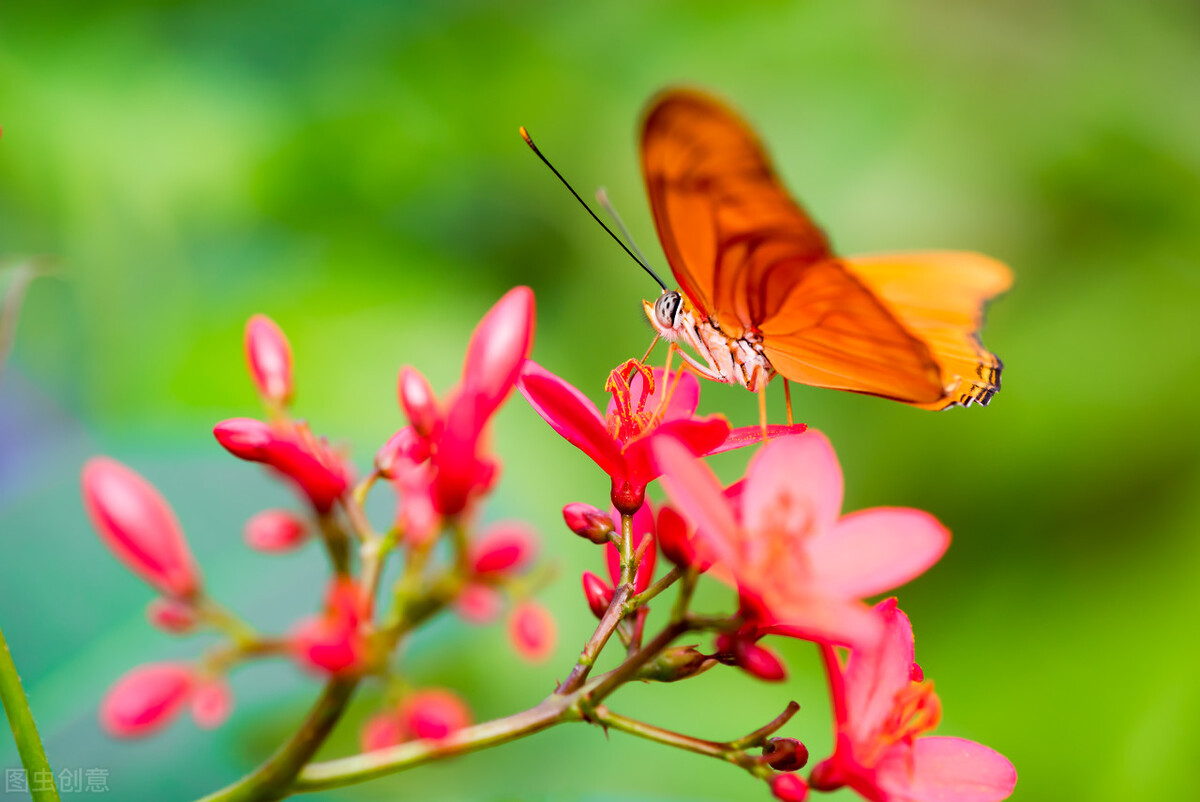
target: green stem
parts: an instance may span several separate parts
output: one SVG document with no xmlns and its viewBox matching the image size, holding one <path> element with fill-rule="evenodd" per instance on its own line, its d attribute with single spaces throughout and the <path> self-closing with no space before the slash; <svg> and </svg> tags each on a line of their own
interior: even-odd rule
<svg viewBox="0 0 1200 802">
<path fill-rule="evenodd" d="M 0 695 L 26 775 L 32 798 L 36 802 L 56 802 L 60 799 L 54 783 L 54 777 L 48 761 L 14 663 L 3 634 L 0 630 Z"/>
<path fill-rule="evenodd" d="M 746 768 L 757 764 L 756 760 L 730 744 L 700 739 L 662 728 L 615 713 L 604 706 L 597 706 L 589 712 L 589 719 L 610 728 L 665 745 L 728 761 Z"/>
<path fill-rule="evenodd" d="M 632 613 L 667 589 L 685 574 L 684 570 L 676 567 L 671 571 L 649 586 L 646 590 L 630 599 L 627 605 L 627 612 Z"/>
<path fill-rule="evenodd" d="M 443 739 L 410 741 L 393 747 L 310 765 L 302 771 L 293 789 L 299 793 L 318 791 L 354 784 L 438 760 L 506 743 L 540 731 L 565 721 L 579 720 L 578 713 L 573 710 L 571 697 L 552 697 L 537 706 L 508 717 L 487 722 L 462 729 Z"/>
<path fill-rule="evenodd" d="M 285 742 L 270 759 L 253 772 L 232 785 L 203 798 L 200 802 L 271 802 L 285 798 L 292 792 L 297 776 L 324 742 L 341 716 L 358 683 L 358 678 L 331 679 L 298 731 Z"/>
</svg>

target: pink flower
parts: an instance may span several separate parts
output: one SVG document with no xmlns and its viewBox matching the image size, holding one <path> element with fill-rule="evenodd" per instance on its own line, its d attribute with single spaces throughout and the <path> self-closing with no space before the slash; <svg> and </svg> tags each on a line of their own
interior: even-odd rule
<svg viewBox="0 0 1200 802">
<path fill-rule="evenodd" d="M 409 419 L 413 429 L 420 437 L 427 438 L 433 436 L 442 419 L 437 399 L 427 379 L 417 369 L 405 365 L 400 371 L 398 383 L 398 396 L 402 408 Z"/>
<path fill-rule="evenodd" d="M 440 740 L 471 724 L 471 714 L 464 701 L 455 693 L 445 689 L 431 688 L 417 691 L 407 696 L 402 702 L 397 713 L 402 730 L 412 738 L 421 739 Z"/>
<path fill-rule="evenodd" d="M 554 430 L 590 457 L 611 479 L 611 501 L 623 513 L 632 513 L 642 506 L 646 486 L 662 473 L 652 455 L 651 444 L 661 435 L 670 435 L 684 444 L 693 455 L 711 454 L 755 443 L 763 436 L 759 427 L 732 430 L 720 415 L 701 419 L 694 418 L 699 396 L 699 382 L 691 373 L 674 374 L 665 382 L 663 372 L 630 360 L 611 373 L 605 387 L 612 397 L 605 415 L 579 390 L 534 362 L 526 363 L 518 387 L 537 413 L 547 421 Z M 803 430 L 803 425 L 792 427 L 770 427 L 772 436 Z M 679 378 L 668 404 L 662 403 L 669 385 Z"/>
<path fill-rule="evenodd" d="M 518 604 L 510 615 L 508 627 L 509 638 L 517 652 L 522 658 L 531 663 L 541 663 L 548 659 L 553 653 L 557 640 L 557 629 L 554 619 L 544 607 L 532 601 L 525 601 Z"/>
<path fill-rule="evenodd" d="M 697 527 L 697 535 L 720 564 L 719 576 L 738 588 L 745 608 L 760 627 L 775 632 L 829 643 L 870 645 L 880 636 L 880 621 L 860 599 L 891 589 L 921 574 L 941 557 L 949 543 L 950 533 L 927 513 L 907 508 L 875 508 L 840 516 L 843 490 L 842 474 L 833 449 L 822 433 L 811 432 L 770 441 L 752 458 L 739 498 L 730 499 L 710 470 L 695 458 L 687 445 L 667 439 L 656 442 L 656 454 L 665 471 L 664 486 L 678 510 Z"/>
<path fill-rule="evenodd" d="M 632 543 L 634 552 L 644 550 L 634 578 L 634 593 L 640 593 L 652 584 L 657 556 L 655 545 L 655 521 L 653 511 L 649 503 L 644 503 L 632 517 Z M 607 566 L 614 587 L 620 583 L 620 551 L 615 543 L 610 542 L 605 549 Z M 614 509 L 611 513 L 614 526 L 618 532 L 621 526 L 621 514 Z"/>
<path fill-rule="evenodd" d="M 475 583 L 468 583 L 461 590 L 453 603 L 454 611 L 467 623 L 478 625 L 484 625 L 490 623 L 499 617 L 503 602 L 500 593 L 495 589 L 485 584 Z"/>
<path fill-rule="evenodd" d="M 397 745 L 403 742 L 405 737 L 403 726 L 396 711 L 382 711 L 369 718 L 360 731 L 360 745 L 362 753 L 386 748 Z"/>
<path fill-rule="evenodd" d="M 138 474 L 115 460 L 105 457 L 94 457 L 85 464 L 82 473 L 82 492 L 85 509 L 94 527 L 107 547 L 132 571 L 165 595 L 185 599 L 195 596 L 201 586 L 199 572 L 174 512 L 154 487 Z"/>
<path fill-rule="evenodd" d="M 294 549 L 304 542 L 308 534 L 306 523 L 288 510 L 276 510 L 260 511 L 247 522 L 244 533 L 245 541 L 251 548 L 266 552 L 280 552 Z"/>
<path fill-rule="evenodd" d="M 232 454 L 241 459 L 264 464 L 290 479 L 319 513 L 327 513 L 346 490 L 351 479 L 346 466 L 338 455 L 333 452 L 324 441 L 314 436 L 305 424 L 280 423 L 274 426 L 254 419 L 236 418 L 223 421 L 214 428 L 214 434 L 219 443 Z"/>
<path fill-rule="evenodd" d="M 1018 779 L 1013 765 L 998 752 L 970 740 L 945 736 L 921 737 L 940 722 L 940 701 L 914 661 L 914 639 L 909 618 L 898 608 L 894 597 L 877 604 L 873 612 L 881 620 L 882 637 L 873 648 L 853 650 L 844 669 L 832 647 L 823 646 L 833 699 L 836 724 L 836 754 L 816 767 L 810 779 L 813 788 L 827 791 L 847 785 L 872 802 L 998 802 L 1010 796 Z"/>
<path fill-rule="evenodd" d="M 205 729 L 213 729 L 224 723 L 232 712 L 233 702 L 232 692 L 227 682 L 222 678 L 214 678 L 198 682 L 193 691 L 191 701 L 191 710 L 192 716 L 197 725 Z"/>
<path fill-rule="evenodd" d="M 456 392 L 451 394 L 443 423 L 432 450 L 431 462 L 434 468 L 432 497 L 435 509 L 442 515 L 456 515 L 462 512 L 473 498 L 489 490 L 498 473 L 498 464 L 484 453 L 482 441 L 488 422 L 516 385 L 520 368 L 531 352 L 534 332 L 534 295 L 528 287 L 516 287 L 501 298 L 483 318 L 472 335 L 464 362 L 462 379 Z"/>
<path fill-rule="evenodd" d="M 100 706 L 100 723 L 107 732 L 116 737 L 129 738 L 146 736 L 167 725 L 184 708 L 191 696 L 195 683 L 195 676 L 191 666 L 181 663 L 156 663 L 139 666 L 126 673 L 107 692 Z"/>
<path fill-rule="evenodd" d="M 325 610 L 322 614 L 304 619 L 294 629 L 290 639 L 290 646 L 295 659 L 303 665 L 319 671 L 335 674 L 351 673 L 362 668 L 368 659 L 368 645 L 360 626 L 370 618 L 369 601 L 358 584 L 350 577 L 339 577 L 334 580 L 328 593 Z"/>
<path fill-rule="evenodd" d="M 292 395 L 292 356 L 290 346 L 283 332 L 269 317 L 260 314 L 251 317 L 246 326 L 244 343 L 247 362 L 250 372 L 260 396 L 269 403 L 280 406 L 286 404 Z"/>
<path fill-rule="evenodd" d="M 482 576 L 497 576 L 521 570 L 533 559 L 537 549 L 537 537 L 527 525 L 520 522 L 500 522 L 489 527 L 471 547 L 469 559 L 473 573 Z"/>
</svg>

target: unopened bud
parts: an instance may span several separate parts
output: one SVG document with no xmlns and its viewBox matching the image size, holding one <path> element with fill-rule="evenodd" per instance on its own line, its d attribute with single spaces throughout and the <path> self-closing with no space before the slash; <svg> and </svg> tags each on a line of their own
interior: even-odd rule
<svg viewBox="0 0 1200 802">
<path fill-rule="evenodd" d="M 548 659 L 554 651 L 557 641 L 557 627 L 551 614 L 542 606 L 532 601 L 525 601 L 518 604 L 511 613 L 508 624 L 509 638 L 520 657 L 531 663 L 541 663 Z"/>
<path fill-rule="evenodd" d="M 260 461 L 265 460 L 269 448 L 276 438 L 270 426 L 259 420 L 247 418 L 235 418 L 220 422 L 214 428 L 214 435 L 220 444 L 233 455 L 243 460 Z"/>
<path fill-rule="evenodd" d="M 150 602 L 146 610 L 147 619 L 154 626 L 163 631 L 175 634 L 186 634 L 194 629 L 198 621 L 198 616 L 195 606 L 188 601 L 169 597 L 159 597 Z"/>
<path fill-rule="evenodd" d="M 582 576 L 582 585 L 589 608 L 598 619 L 603 617 L 613 598 L 614 589 L 599 576 L 589 571 L 585 571 Z"/>
<path fill-rule="evenodd" d="M 646 664 L 634 675 L 634 679 L 661 682 L 673 682 L 689 678 L 703 672 L 715 664 L 714 660 L 698 651 L 694 645 L 672 647 L 666 650 L 654 660 Z"/>
<path fill-rule="evenodd" d="M 426 377 L 413 367 L 405 366 L 400 371 L 398 383 L 398 394 L 400 403 L 415 432 L 427 438 L 432 435 L 441 416 L 436 397 Z"/>
<path fill-rule="evenodd" d="M 808 763 L 809 753 L 806 746 L 798 740 L 793 738 L 770 738 L 763 747 L 762 754 L 768 764 L 778 771 L 787 772 L 792 772 L 800 770 Z"/>
<path fill-rule="evenodd" d="M 779 774 L 772 778 L 769 783 L 773 797 L 784 802 L 804 802 L 808 796 L 808 785 L 802 777 L 794 774 Z"/>
<path fill-rule="evenodd" d="M 771 650 L 749 640 L 739 640 L 735 646 L 735 653 L 739 666 L 753 676 L 768 682 L 777 682 L 785 680 L 787 675 L 786 669 L 781 659 Z"/>
<path fill-rule="evenodd" d="M 413 427 L 409 426 L 398 430 L 377 452 L 374 461 L 376 471 L 384 478 L 393 479 L 397 463 L 402 459 L 415 464 L 423 463 L 430 455 L 430 445 L 428 440 L 417 433 Z"/>
<path fill-rule="evenodd" d="M 253 549 L 266 552 L 282 552 L 296 548 L 305 542 L 308 532 L 306 523 L 296 515 L 286 510 L 264 510 L 250 518 L 244 529 L 245 542 Z"/>
<path fill-rule="evenodd" d="M 614 529 L 613 521 L 610 515 L 590 505 L 583 503 L 573 503 L 566 505 L 563 509 L 564 519 L 568 527 L 576 534 L 596 544 L 603 544 L 609 542 Z"/>
<path fill-rule="evenodd" d="M 537 537 L 528 526 L 519 522 L 501 522 L 492 526 L 480 536 L 479 540 L 472 546 L 469 559 L 473 572 L 478 575 L 501 575 L 522 569 L 532 560 L 537 548 Z"/>
<path fill-rule="evenodd" d="M 663 553 L 672 563 L 683 568 L 693 568 L 699 572 L 707 571 L 711 566 L 713 561 L 700 554 L 696 543 L 689 535 L 687 524 L 675 510 L 669 507 L 663 507 L 659 513 L 657 524 L 658 543 Z"/>
<path fill-rule="evenodd" d="M 292 393 L 292 356 L 289 344 L 281 329 L 267 316 L 259 314 L 250 318 L 245 329 L 245 353 L 250 372 L 259 393 L 265 400 L 278 404 L 286 404 Z"/>
</svg>

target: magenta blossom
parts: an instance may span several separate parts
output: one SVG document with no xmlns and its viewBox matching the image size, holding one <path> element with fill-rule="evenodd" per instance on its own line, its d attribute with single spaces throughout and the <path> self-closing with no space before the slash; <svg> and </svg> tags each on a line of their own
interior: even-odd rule
<svg viewBox="0 0 1200 802">
<path fill-rule="evenodd" d="M 664 485 L 677 510 L 697 527 L 697 536 L 717 562 L 714 573 L 739 589 L 745 611 L 762 630 L 830 643 L 869 645 L 880 636 L 880 621 L 860 599 L 895 588 L 917 576 L 937 561 L 949 545 L 950 534 L 932 515 L 910 508 L 875 508 L 841 516 L 843 489 L 842 473 L 831 444 L 817 431 L 769 441 L 752 459 L 739 493 L 728 493 L 687 445 L 670 438 L 656 442 L 656 455 L 665 472 Z"/>
<path fill-rule="evenodd" d="M 578 389 L 532 361 L 526 363 L 518 387 L 535 410 L 564 438 L 588 455 L 611 478 L 611 502 L 621 513 L 632 514 L 642 506 L 646 486 L 661 474 L 650 447 L 657 438 L 667 435 L 681 442 L 692 455 L 708 455 L 748 445 L 762 440 L 762 427 L 748 427 L 731 430 L 723 416 L 695 417 L 700 391 L 698 379 L 687 372 L 666 377 L 662 369 L 652 369 L 632 359 L 611 372 L 605 388 L 612 396 L 605 415 Z M 768 426 L 769 437 L 801 432 L 805 426 Z"/>
<path fill-rule="evenodd" d="M 920 737 L 938 725 L 941 714 L 940 700 L 914 660 L 914 638 L 910 621 L 892 597 L 876 605 L 873 612 L 881 621 L 882 636 L 874 648 L 853 650 L 844 669 L 832 647 L 823 647 L 832 692 L 836 725 L 835 754 L 815 767 L 810 780 L 813 788 L 828 791 L 847 785 L 872 802 L 997 802 L 1009 798 L 1018 779 L 1014 767 L 1003 755 L 974 741 L 946 736 Z"/>
</svg>

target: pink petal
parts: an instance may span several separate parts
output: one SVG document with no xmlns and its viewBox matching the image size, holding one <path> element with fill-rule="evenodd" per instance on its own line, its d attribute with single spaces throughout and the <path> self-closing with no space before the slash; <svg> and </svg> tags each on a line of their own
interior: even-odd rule
<svg viewBox="0 0 1200 802">
<path fill-rule="evenodd" d="M 694 455 L 707 455 L 724 440 L 728 431 L 728 423 L 723 417 L 716 415 L 702 419 L 679 419 L 665 422 L 641 438 L 627 445 L 624 453 L 630 476 L 643 485 L 647 484 L 660 476 L 662 472 L 653 455 L 651 444 L 654 439 L 661 437 L 672 437 L 686 445 Z"/>
<path fill-rule="evenodd" d="M 702 461 L 696 458 L 686 445 L 674 437 L 658 436 L 651 441 L 656 463 L 664 470 L 663 484 L 676 509 L 697 528 L 696 538 L 707 545 L 715 558 L 736 567 L 739 562 L 740 529 L 719 480 Z"/>
<path fill-rule="evenodd" d="M 477 395 L 480 400 L 480 415 L 486 419 L 500 406 L 515 385 L 523 363 L 531 351 L 534 331 L 534 296 L 530 287 L 518 286 L 507 293 L 487 312 L 476 328 L 469 343 L 464 363 L 462 385 L 465 394 Z"/>
<path fill-rule="evenodd" d="M 761 533 L 782 528 L 799 543 L 806 538 L 831 528 L 836 522 L 841 509 L 843 486 L 841 470 L 832 447 L 823 434 L 814 430 L 801 434 L 768 441 L 750 461 L 742 498 L 743 524 L 747 532 Z"/>
<path fill-rule="evenodd" d="M 1012 795 L 1017 779 L 1015 768 L 1003 755 L 979 743 L 955 737 L 936 736 L 916 739 L 911 750 L 900 748 L 890 749 L 878 766 L 876 780 L 878 786 L 891 796 L 923 802 L 999 802 Z"/>
<path fill-rule="evenodd" d="M 576 388 L 531 360 L 527 360 L 517 387 L 534 409 L 559 434 L 586 454 L 611 476 L 623 473 L 624 463 L 619 446 L 608 431 L 604 420 L 593 403 Z"/>
<path fill-rule="evenodd" d="M 849 514 L 841 518 L 831 530 L 823 532 L 809 541 L 808 552 L 814 578 L 823 589 L 846 598 L 860 598 L 888 591 L 920 575 L 939 560 L 949 546 L 950 534 L 931 514 L 911 508 L 874 508 Z"/>
<path fill-rule="evenodd" d="M 785 635 L 824 644 L 857 647 L 877 642 L 881 632 L 881 626 L 878 618 L 869 607 L 859 602 L 816 596 L 775 600 L 770 598 L 762 599 L 773 619 L 774 623 L 763 628 L 772 633 Z"/>
<path fill-rule="evenodd" d="M 708 454 L 721 453 L 761 442 L 763 439 L 762 426 L 748 426 L 734 429 L 730 432 L 725 441 Z M 786 436 L 804 433 L 807 429 L 807 425 L 802 423 L 790 425 L 768 425 L 767 430 L 768 439 L 772 440 Z"/>
<path fill-rule="evenodd" d="M 855 649 L 851 653 L 844 672 L 849 735 L 858 742 L 867 742 L 892 711 L 896 694 L 908 686 L 911 680 L 911 668 L 914 661 L 914 640 L 910 620 L 897 606 L 895 597 L 879 602 L 873 610 L 882 624 L 881 635 L 873 647 Z"/>
</svg>

